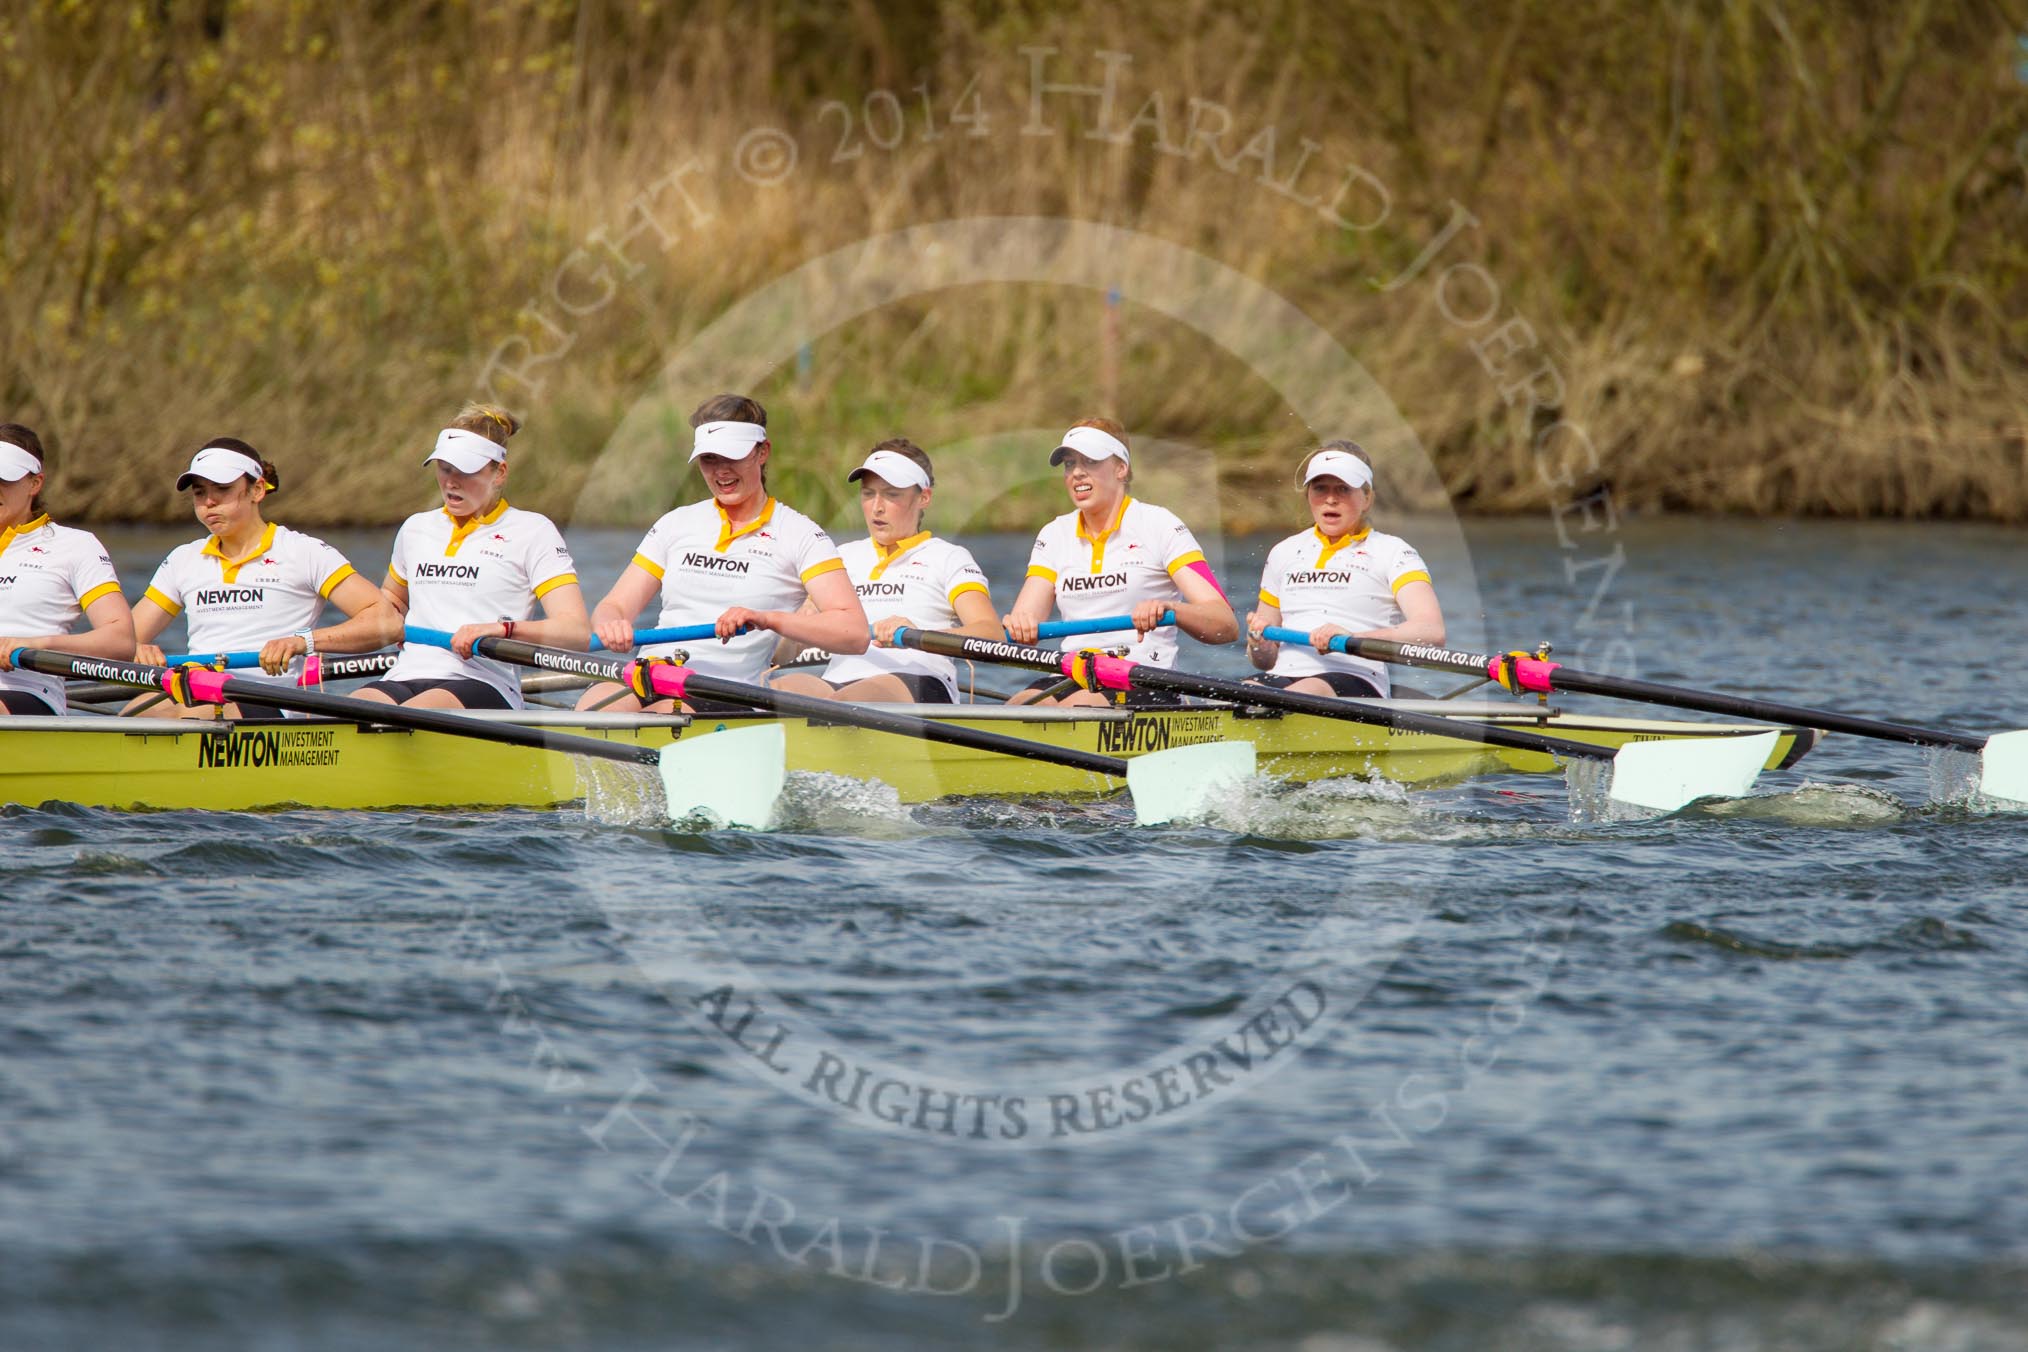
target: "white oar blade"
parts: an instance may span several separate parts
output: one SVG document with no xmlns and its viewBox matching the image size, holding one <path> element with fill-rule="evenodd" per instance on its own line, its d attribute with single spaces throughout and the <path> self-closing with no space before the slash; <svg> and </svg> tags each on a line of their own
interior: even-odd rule
<svg viewBox="0 0 2028 1352">
<path fill-rule="evenodd" d="M 1981 754 L 1980 792 L 1983 797 L 2028 805 L 2028 730 L 2016 730 L 1996 734 L 1989 738 Z"/>
<path fill-rule="evenodd" d="M 670 818 L 677 821 L 702 810 L 728 825 L 764 829 L 770 824 L 785 782 L 786 734 L 780 722 L 681 738 L 660 751 L 659 770 Z"/>
<path fill-rule="evenodd" d="M 1247 741 L 1221 741 L 1157 751 L 1129 759 L 1127 776 L 1138 825 L 1155 825 L 1202 814 L 1211 800 L 1254 775 L 1256 767 L 1256 747 Z"/>
<path fill-rule="evenodd" d="M 1677 738 L 1626 744 L 1615 756 L 1610 795 L 1614 803 L 1660 812 L 1672 812 L 1704 797 L 1736 798 L 1745 795 L 1774 751 L 1779 735 L 1773 731 L 1745 736 Z"/>
</svg>

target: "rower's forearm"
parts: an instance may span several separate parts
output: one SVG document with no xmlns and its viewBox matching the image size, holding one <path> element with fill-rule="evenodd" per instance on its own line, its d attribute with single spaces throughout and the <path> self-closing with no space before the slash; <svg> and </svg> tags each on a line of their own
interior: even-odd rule
<svg viewBox="0 0 2028 1352">
<path fill-rule="evenodd" d="M 134 656 L 137 644 L 131 622 L 121 622 L 72 633 L 50 635 L 15 641 L 18 646 L 63 652 L 75 655 L 117 661 L 130 661 Z"/>
<path fill-rule="evenodd" d="M 310 631 L 318 652 L 357 653 L 375 651 L 398 642 L 402 638 L 403 616 L 390 604 L 383 602 L 332 626 L 316 628 Z"/>
<path fill-rule="evenodd" d="M 517 640 L 555 648 L 583 651 L 588 651 L 591 633 L 589 620 L 548 617 L 540 620 L 516 621 L 513 627 L 513 637 Z"/>
<path fill-rule="evenodd" d="M 1241 631 L 1236 617 L 1229 606 L 1219 602 L 1185 603 L 1175 606 L 1179 627 L 1201 642 L 1213 645 L 1227 644 L 1238 638 Z"/>
<path fill-rule="evenodd" d="M 1411 619 L 1395 626 L 1359 633 L 1358 638 L 1400 643 L 1409 643 L 1442 646 L 1446 638 L 1445 626 L 1441 619 L 1432 621 Z"/>
<path fill-rule="evenodd" d="M 776 632 L 783 637 L 808 647 L 818 647 L 835 654 L 860 654 L 868 649 L 870 640 L 864 613 L 860 611 L 826 611 L 813 614 L 803 613 L 787 614 L 776 627 Z"/>
</svg>

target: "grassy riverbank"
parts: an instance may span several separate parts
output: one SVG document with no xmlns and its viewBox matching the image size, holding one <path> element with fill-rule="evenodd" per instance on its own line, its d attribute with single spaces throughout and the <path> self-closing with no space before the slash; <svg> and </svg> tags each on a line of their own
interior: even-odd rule
<svg viewBox="0 0 2028 1352">
<path fill-rule="evenodd" d="M 487 388 L 529 417 L 516 457 L 517 498 L 561 512 L 637 517 L 679 495 L 659 461 L 620 458 L 717 388 L 750 387 L 776 411 L 786 484 L 814 504 L 870 439 L 902 430 L 927 445 L 1031 445 L 1083 412 L 1111 406 L 1138 436 L 1215 454 L 1230 524 L 1256 519 L 1322 406 L 1345 431 L 1390 445 L 1388 402 L 1436 464 L 1435 478 L 1396 468 L 1396 496 L 1528 512 L 1605 484 L 1623 509 L 2028 518 L 2028 95 L 2013 21 L 1994 3 L 1567 4 L 950 6 L 903 18 L 873 5 L 448 5 L 362 17 L 292 0 L 194 6 L 29 4 L 1 17 L 0 410 L 41 428 L 60 456 L 55 502 L 72 517 L 147 519 L 176 514 L 167 473 L 203 436 L 232 432 L 273 451 L 288 478 L 287 513 L 300 522 L 387 521 L 426 496 L 416 460 L 445 416 Z M 993 215 L 1095 223 L 1125 231 L 1110 244 L 1066 235 L 1044 270 L 1123 287 L 1117 308 L 1084 286 L 985 281 L 926 252 L 881 258 L 865 312 L 826 331 L 810 315 L 867 277 L 823 272 L 746 344 L 706 328 L 810 261 L 892 230 Z M 1216 261 L 1301 313 L 1163 314 L 1196 277 L 1162 288 L 1164 244 Z M 1374 380 L 1364 395 L 1322 365 L 1277 383 L 1274 362 L 1307 316 Z"/>
</svg>

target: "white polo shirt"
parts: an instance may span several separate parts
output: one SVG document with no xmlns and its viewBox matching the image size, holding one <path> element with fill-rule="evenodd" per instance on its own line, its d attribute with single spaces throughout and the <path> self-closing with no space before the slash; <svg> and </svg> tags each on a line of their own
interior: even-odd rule
<svg viewBox="0 0 2028 1352">
<path fill-rule="evenodd" d="M 1068 621 L 1129 614 L 1143 600 L 1159 600 L 1173 606 L 1183 600 L 1174 575 L 1194 564 L 1205 564 L 1205 557 L 1189 528 L 1170 511 L 1126 497 L 1110 526 L 1093 539 L 1076 510 L 1051 521 L 1037 535 L 1026 576 L 1044 578 L 1055 586 L 1057 612 Z M 1161 667 L 1173 665 L 1179 640 L 1175 626 L 1162 626 L 1136 642 L 1134 629 L 1065 637 L 1059 645 L 1065 650 L 1127 646 L 1129 660 Z"/>
<path fill-rule="evenodd" d="M 898 542 L 891 550 L 884 550 L 869 538 L 846 543 L 839 553 L 871 624 L 890 617 L 904 617 L 923 629 L 950 629 L 958 624 L 956 600 L 969 591 L 990 597 L 986 577 L 968 550 L 925 531 Z M 948 657 L 906 649 L 871 647 L 862 655 L 834 655 L 821 675 L 829 682 L 847 682 L 887 673 L 931 676 L 944 684 L 953 702 L 957 699 L 955 663 Z"/>
<path fill-rule="evenodd" d="M 388 576 L 409 589 L 408 624 L 454 632 L 463 625 L 532 618 L 538 600 L 557 587 L 578 582 L 571 555 L 555 525 L 545 515 L 513 508 L 503 500 L 488 512 L 458 525 L 443 508 L 414 514 L 401 526 L 393 546 Z M 412 643 L 405 646 L 387 678 L 391 680 L 469 678 L 483 681 L 503 693 L 512 708 L 523 708 L 518 672 L 508 665 L 485 659 L 461 660 L 448 649 Z"/>
<path fill-rule="evenodd" d="M 632 561 L 662 583 L 662 608 L 654 628 L 670 628 L 712 624 L 730 607 L 794 612 L 807 600 L 810 580 L 845 567 L 831 538 L 807 516 L 770 498 L 756 520 L 736 529 L 714 498 L 686 505 L 665 514 L 646 533 Z M 722 643 L 715 638 L 644 647 L 643 656 L 664 656 L 679 648 L 689 654 L 688 665 L 703 674 L 752 683 L 761 681 L 778 639 L 774 633 L 755 630 Z"/>
<path fill-rule="evenodd" d="M 46 514 L 0 533 L 0 638 L 31 638 L 71 632 L 83 617 L 84 611 L 99 599 L 120 589 L 110 556 L 96 536 L 86 531 L 52 524 Z M 62 678 L 18 670 L 0 671 L 0 689 L 21 691 L 37 697 L 62 714 L 67 708 Z"/>
<path fill-rule="evenodd" d="M 270 523 L 252 552 L 237 560 L 226 559 L 217 536 L 187 543 L 170 552 L 153 576 L 144 597 L 171 615 L 186 613 L 186 650 L 197 655 L 257 649 L 268 640 L 314 627 L 331 593 L 356 571 L 341 553 L 321 539 Z"/>
<path fill-rule="evenodd" d="M 1314 527 L 1275 544 L 1263 566 L 1260 601 L 1281 611 L 1284 626 L 1307 632 L 1328 622 L 1356 633 L 1400 624 L 1405 616 L 1396 599 L 1401 589 L 1414 581 L 1432 581 L 1421 556 L 1400 537 L 1368 530 L 1331 540 Z M 1271 673 L 1294 678 L 1341 671 L 1367 679 L 1384 695 L 1391 689 L 1387 665 L 1339 653 L 1320 654 L 1306 644 L 1284 643 Z"/>
</svg>

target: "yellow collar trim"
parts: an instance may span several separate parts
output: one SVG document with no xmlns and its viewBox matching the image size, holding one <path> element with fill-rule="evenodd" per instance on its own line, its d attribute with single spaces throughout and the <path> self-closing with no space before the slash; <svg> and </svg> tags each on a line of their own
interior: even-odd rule
<svg viewBox="0 0 2028 1352">
<path fill-rule="evenodd" d="M 1102 570 L 1105 544 L 1120 528 L 1125 512 L 1132 502 L 1131 495 L 1123 495 L 1120 506 L 1111 523 L 1095 537 L 1087 532 L 1081 510 L 1076 513 L 1076 537 L 1088 541 L 1092 546 L 1091 571 L 1095 574 Z"/>
<path fill-rule="evenodd" d="M 735 529 L 730 517 L 723 506 L 714 500 L 714 506 L 721 517 L 722 529 L 714 551 L 724 553 L 733 541 L 759 530 L 770 521 L 777 504 L 775 500 L 770 496 L 760 514 L 752 521 Z"/>
<path fill-rule="evenodd" d="M 447 508 L 443 509 L 447 519 L 451 520 L 453 528 L 444 553 L 446 557 L 455 556 L 463 542 L 481 525 L 490 525 L 498 521 L 510 505 L 503 496 L 488 512 L 468 518 L 461 523 L 449 513 Z"/>
<path fill-rule="evenodd" d="M 274 523 L 267 523 L 264 531 L 257 543 L 249 552 L 237 558 L 226 559 L 217 536 L 209 537 L 201 555 L 220 559 L 222 581 L 227 584 L 233 584 L 243 566 L 266 553 L 273 545 L 277 528 Z"/>
<path fill-rule="evenodd" d="M 880 560 L 871 568 L 870 579 L 876 580 L 881 577 L 886 567 L 902 555 L 932 538 L 932 531 L 925 530 L 897 542 L 891 547 L 883 547 L 876 541 L 870 540 Z"/>
<path fill-rule="evenodd" d="M 50 524 L 50 518 L 44 513 L 15 527 L 11 527 L 0 533 L 0 554 L 4 554 L 16 538 L 23 537 Z"/>
<path fill-rule="evenodd" d="M 1336 538 L 1325 536 L 1321 529 L 1313 526 L 1312 533 L 1323 546 L 1314 567 L 1321 570 L 1335 554 L 1349 545 L 1362 542 L 1369 537 L 1371 530 L 1370 525 L 1365 528 Z"/>
</svg>

